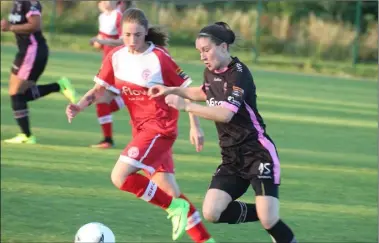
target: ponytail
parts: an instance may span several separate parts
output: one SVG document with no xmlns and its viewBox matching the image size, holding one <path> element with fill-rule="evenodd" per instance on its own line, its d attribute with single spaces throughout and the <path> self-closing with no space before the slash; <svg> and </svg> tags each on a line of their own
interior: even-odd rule
<svg viewBox="0 0 379 243">
<path fill-rule="evenodd" d="M 145 39 L 146 41 L 150 41 L 155 44 L 155 45 L 164 47 L 168 45 L 168 42 L 169 38 L 168 33 L 161 27 L 157 26 L 153 26 L 148 28 L 148 33 Z"/>
</svg>

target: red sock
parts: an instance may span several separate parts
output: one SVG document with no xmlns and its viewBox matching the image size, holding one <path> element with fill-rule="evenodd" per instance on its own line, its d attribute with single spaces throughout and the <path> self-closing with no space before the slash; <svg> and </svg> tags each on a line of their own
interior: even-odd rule
<svg viewBox="0 0 379 243">
<path fill-rule="evenodd" d="M 115 112 L 119 110 L 125 106 L 124 102 L 121 97 L 118 96 L 114 98 L 109 105 L 110 109 L 111 114 L 112 113 Z"/>
<path fill-rule="evenodd" d="M 166 193 L 157 186 L 154 182 L 150 180 L 146 177 L 142 175 L 137 173 L 132 173 L 134 174 L 129 175 L 120 189 L 128 192 L 132 193 L 138 197 L 152 204 L 160 207 L 164 209 L 168 208 L 173 198 Z"/>
<path fill-rule="evenodd" d="M 185 199 L 190 205 L 190 210 L 188 214 L 188 221 L 186 229 L 186 231 L 189 236 L 194 242 L 199 243 L 205 242 L 207 240 L 211 237 L 204 225 L 201 221 L 201 217 L 199 213 L 196 209 L 194 205 L 182 194 L 181 193 L 180 198 Z"/>
<path fill-rule="evenodd" d="M 102 128 L 104 138 L 112 138 L 112 117 L 110 107 L 110 105 L 105 103 L 100 103 L 102 104 L 97 104 L 97 112 L 98 120 Z"/>
</svg>

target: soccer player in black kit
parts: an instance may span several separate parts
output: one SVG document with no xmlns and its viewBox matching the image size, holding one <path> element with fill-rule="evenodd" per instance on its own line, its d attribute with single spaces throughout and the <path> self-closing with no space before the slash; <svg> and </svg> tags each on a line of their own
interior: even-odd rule
<svg viewBox="0 0 379 243">
<path fill-rule="evenodd" d="M 9 86 L 9 93 L 14 116 L 22 132 L 13 138 L 5 140 L 6 143 L 20 144 L 24 143 L 29 144 L 36 144 L 36 138 L 32 134 L 30 129 L 27 102 L 35 100 L 54 92 L 62 92 L 71 102 L 75 102 L 75 91 L 68 79 L 62 78 L 57 82 L 44 85 L 36 85 L 36 83 L 43 72 L 47 64 L 49 53 L 49 49 L 41 30 L 41 13 L 42 9 L 40 1 L 14 1 L 13 7 L 8 19 L 1 20 L 1 31 L 9 31 L 14 32 L 16 39 L 18 48 L 18 52 L 12 65 Z"/>
<path fill-rule="evenodd" d="M 186 111 L 203 118 L 215 121 L 221 149 L 222 162 L 218 167 L 212 178 L 211 182 L 203 203 L 203 214 L 206 220 L 216 223 L 224 223 L 235 224 L 247 222 L 260 221 L 262 225 L 276 243 L 292 243 L 296 241 L 293 231 L 280 219 L 279 212 L 278 189 L 280 182 L 280 167 L 279 160 L 275 146 L 273 142 L 266 132 L 264 122 L 257 109 L 256 88 L 252 75 L 247 66 L 229 53 L 229 45 L 234 44 L 235 34 L 225 22 L 218 22 L 205 27 L 199 32 L 196 41 L 196 48 L 200 51 L 200 56 L 206 67 L 204 71 L 204 84 L 200 87 L 180 88 L 157 85 L 150 88 L 148 93 L 152 99 L 166 94 L 165 100 L 168 105 L 177 109 Z M 237 201 L 247 190 L 251 184 L 256 195 L 254 204 Z M 183 98 L 195 101 L 206 101 L 208 106 L 187 102 Z"/>
</svg>

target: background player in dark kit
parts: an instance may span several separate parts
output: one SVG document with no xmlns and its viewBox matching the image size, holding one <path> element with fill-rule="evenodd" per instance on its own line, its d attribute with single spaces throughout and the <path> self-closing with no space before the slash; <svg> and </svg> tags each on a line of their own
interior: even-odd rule
<svg viewBox="0 0 379 243">
<path fill-rule="evenodd" d="M 44 85 L 36 85 L 36 83 L 43 72 L 47 64 L 49 53 L 49 49 L 41 30 L 42 28 L 41 17 L 42 7 L 40 1 L 15 1 L 8 21 L 4 19 L 1 22 L 1 31 L 14 31 L 18 48 L 18 52 L 12 65 L 9 87 L 9 94 L 11 98 L 11 103 L 15 118 L 22 132 L 13 138 L 5 140 L 6 143 L 12 143 L 19 144 L 23 143 L 32 144 L 36 144 L 36 138 L 31 133 L 30 129 L 27 102 L 32 101 L 47 95 L 53 92 L 62 92 L 71 102 L 75 102 L 75 91 L 70 82 L 64 77 L 57 82 Z"/>
</svg>

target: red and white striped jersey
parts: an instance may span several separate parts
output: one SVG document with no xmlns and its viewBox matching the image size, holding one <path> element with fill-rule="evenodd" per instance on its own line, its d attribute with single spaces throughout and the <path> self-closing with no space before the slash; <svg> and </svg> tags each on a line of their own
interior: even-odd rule
<svg viewBox="0 0 379 243">
<path fill-rule="evenodd" d="M 107 38 L 111 38 L 118 39 L 121 34 L 121 26 L 122 14 L 120 10 L 116 9 L 108 13 L 105 12 L 100 14 L 98 20 L 99 18 L 99 33 L 102 37 Z"/>
<path fill-rule="evenodd" d="M 177 130 L 178 111 L 168 106 L 162 97 L 150 100 L 147 94 L 148 88 L 154 85 L 159 84 L 170 87 L 187 87 L 192 81 L 176 63 L 167 52 L 166 50 L 151 43 L 149 47 L 144 53 L 138 54 L 130 54 L 127 46 L 121 46 L 114 49 L 108 54 L 104 60 L 101 69 L 93 81 L 105 87 L 109 90 L 120 95 L 129 111 L 132 125 L 136 129 L 149 129 L 155 132 L 169 136 L 177 136 Z"/>
</svg>

